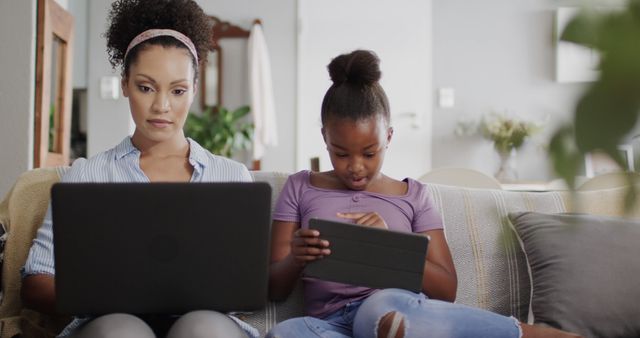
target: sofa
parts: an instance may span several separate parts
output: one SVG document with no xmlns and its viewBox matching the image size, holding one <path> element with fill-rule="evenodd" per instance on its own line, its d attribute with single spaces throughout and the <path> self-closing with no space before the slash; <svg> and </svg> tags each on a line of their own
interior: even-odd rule
<svg viewBox="0 0 640 338">
<path fill-rule="evenodd" d="M 535 291 L 538 266 L 530 266 L 523 242 L 529 239 L 518 235 L 513 220 L 536 213 L 553 214 L 568 212 L 587 212 L 605 217 L 624 215 L 625 189 L 613 189 L 573 193 L 565 191 L 543 192 L 519 192 L 490 189 L 476 189 L 430 184 L 428 188 L 443 219 L 446 235 L 458 274 L 457 303 L 466 304 L 513 317 L 525 322 L 539 321 L 537 317 L 543 316 L 549 311 L 537 308 Z M 0 222 L 6 231 L 2 272 L 2 298 L 0 304 L 0 338 L 21 336 L 26 337 L 53 337 L 67 322 L 70 318 L 49 316 L 24 308 L 20 299 L 20 268 L 26 259 L 31 242 L 47 208 L 50 186 L 59 180 L 66 167 L 36 169 L 23 173 L 0 204 Z M 263 310 L 240 317 L 255 326 L 263 334 L 280 321 L 303 314 L 300 285 L 286 301 L 278 303 L 270 302 Z M 268 182 L 272 187 L 272 204 L 275 202 L 288 174 L 275 172 L 252 171 L 254 180 Z M 555 317 L 542 323 L 562 327 L 562 322 L 555 319 L 564 315 L 561 311 L 559 316 L 554 313 Z M 640 286 L 640 274 L 635 263 L 630 271 Z M 590 331 L 580 332 L 586 337 L 598 335 Z M 626 217 L 638 217 L 640 208 L 631 208 L 637 212 Z M 547 262 L 542 262 L 542 269 L 548 266 Z M 627 296 L 635 297 L 638 291 Z M 575 276 L 564 276 L 569 279 Z M 640 322 L 640 316 L 635 318 Z"/>
</svg>

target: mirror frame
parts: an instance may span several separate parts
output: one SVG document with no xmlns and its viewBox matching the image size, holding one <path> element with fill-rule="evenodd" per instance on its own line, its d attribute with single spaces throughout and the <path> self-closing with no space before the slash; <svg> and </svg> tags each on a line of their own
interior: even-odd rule
<svg viewBox="0 0 640 338">
<path fill-rule="evenodd" d="M 38 15 L 35 94 L 36 98 L 35 106 L 34 149 L 34 168 L 69 165 L 72 93 L 72 69 L 74 22 L 73 16 L 53 0 L 38 0 Z M 50 88 L 53 66 L 57 67 L 57 95 L 54 99 L 55 108 L 54 113 L 55 128 L 53 142 L 56 142 L 54 149 L 59 149 L 59 152 L 49 152 L 50 106 L 52 93 Z M 52 54 L 54 36 L 61 41 L 56 59 L 57 65 L 52 65 Z"/>
<path fill-rule="evenodd" d="M 211 50 L 215 53 L 217 53 L 217 64 L 216 66 L 218 70 L 217 75 L 217 101 L 216 106 L 222 106 L 223 84 L 223 58 L 222 49 L 219 42 L 221 39 L 228 38 L 248 38 L 250 34 L 250 31 L 222 20 L 214 16 L 209 16 L 213 23 L 211 38 Z M 200 100 L 201 108 L 203 111 L 210 107 L 214 109 L 217 107 L 213 106 L 207 105 L 206 98 L 206 84 L 207 86 L 206 70 L 207 64 L 203 64 L 200 73 Z"/>
</svg>

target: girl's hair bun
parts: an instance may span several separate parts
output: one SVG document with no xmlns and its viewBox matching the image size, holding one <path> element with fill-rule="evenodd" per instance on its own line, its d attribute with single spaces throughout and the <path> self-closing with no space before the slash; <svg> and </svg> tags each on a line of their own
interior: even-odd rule
<svg viewBox="0 0 640 338">
<path fill-rule="evenodd" d="M 341 55 L 333 59 L 328 66 L 329 74 L 334 85 L 339 85 L 345 83 L 357 85 L 371 85 L 379 81 L 381 77 L 381 73 L 379 65 L 379 59 L 374 52 L 365 50 L 357 50 L 347 54 Z"/>
</svg>

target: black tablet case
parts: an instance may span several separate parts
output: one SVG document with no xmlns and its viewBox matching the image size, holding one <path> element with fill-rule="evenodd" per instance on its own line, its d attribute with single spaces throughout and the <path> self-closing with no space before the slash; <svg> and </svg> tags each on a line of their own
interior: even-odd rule
<svg viewBox="0 0 640 338">
<path fill-rule="evenodd" d="M 372 227 L 319 219 L 314 218 L 309 221 L 309 228 L 318 230 L 321 238 L 330 241 L 331 254 L 306 266 L 305 271 L 306 276 L 353 285 L 375 288 L 399 288 L 417 292 L 421 291 L 423 273 L 428 244 L 428 237 L 419 234 L 400 232 Z"/>
</svg>

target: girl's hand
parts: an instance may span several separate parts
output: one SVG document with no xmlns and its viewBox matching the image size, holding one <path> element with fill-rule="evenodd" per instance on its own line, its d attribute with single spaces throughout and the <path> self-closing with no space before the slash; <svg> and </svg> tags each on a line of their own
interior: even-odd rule
<svg viewBox="0 0 640 338">
<path fill-rule="evenodd" d="M 389 229 L 386 223 L 378 213 L 374 212 L 369 212 L 367 213 L 337 213 L 337 216 L 343 218 L 348 219 L 355 220 L 355 224 L 371 226 L 385 229 Z"/>
<path fill-rule="evenodd" d="M 329 243 L 327 240 L 323 240 L 319 238 L 320 233 L 316 230 L 300 228 L 294 232 L 293 239 L 291 242 L 291 253 L 296 264 L 300 266 L 304 266 L 308 263 L 322 258 L 330 254 Z"/>
</svg>

